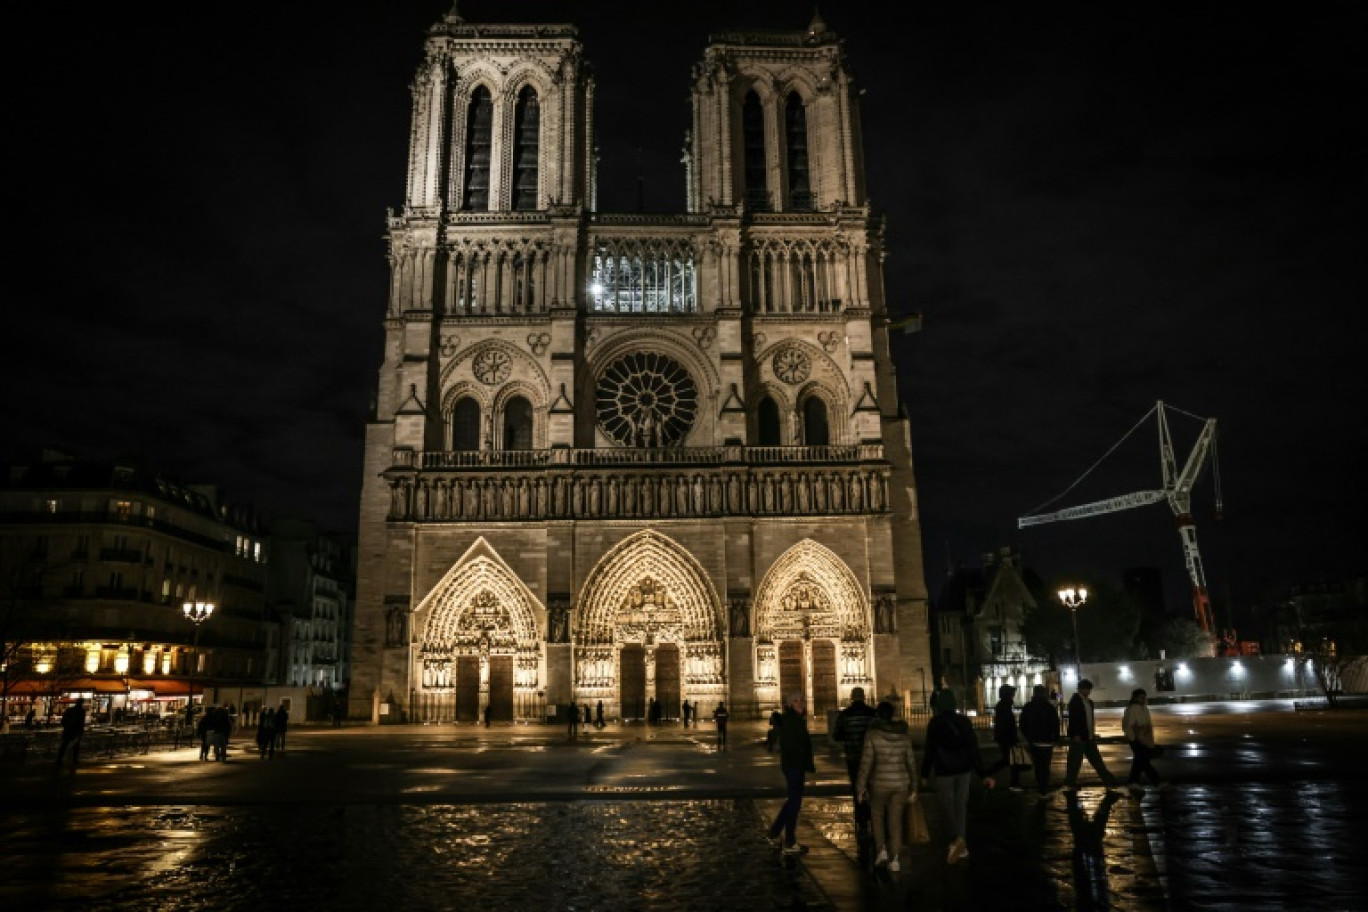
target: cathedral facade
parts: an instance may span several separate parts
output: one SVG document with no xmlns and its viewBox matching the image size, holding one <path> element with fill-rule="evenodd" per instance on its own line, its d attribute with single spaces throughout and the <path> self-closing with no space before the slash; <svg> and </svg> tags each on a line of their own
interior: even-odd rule
<svg viewBox="0 0 1368 912">
<path fill-rule="evenodd" d="M 597 212 L 593 77 L 573 26 L 469 24 L 453 11 L 432 26 L 415 80 L 406 202 L 387 222 L 391 279 L 375 411 L 367 427 L 350 714 L 377 722 L 545 719 L 570 704 L 603 704 L 608 718 L 643 719 L 653 700 L 670 719 L 687 700 L 707 711 L 724 701 L 737 718 L 766 714 L 799 689 L 818 718 L 847 701 L 852 687 L 905 699 L 923 690 L 930 671 L 928 618 L 908 418 L 898 406 L 882 275 L 883 225 L 867 204 L 857 99 L 840 40 L 816 18 L 805 31 L 714 34 L 692 74 L 692 124 L 685 137 L 685 209 L 669 216 Z"/>
</svg>

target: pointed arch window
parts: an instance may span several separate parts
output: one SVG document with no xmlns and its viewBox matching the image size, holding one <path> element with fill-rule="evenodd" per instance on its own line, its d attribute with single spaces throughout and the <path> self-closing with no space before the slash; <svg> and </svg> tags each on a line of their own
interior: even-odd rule
<svg viewBox="0 0 1368 912">
<path fill-rule="evenodd" d="M 470 210 L 488 210 L 489 196 L 493 108 L 491 96 L 487 87 L 481 86 L 473 93 L 467 114 L 464 195 L 463 208 Z"/>
<path fill-rule="evenodd" d="M 814 395 L 808 398 L 803 404 L 804 444 L 808 446 L 826 446 L 830 444 L 830 438 L 827 409 L 824 401 L 818 396 Z"/>
<path fill-rule="evenodd" d="M 814 204 L 810 181 L 807 128 L 805 107 L 797 92 L 789 94 L 785 113 L 786 156 L 788 168 L 789 210 L 801 212 L 813 211 Z"/>
<path fill-rule="evenodd" d="M 515 396 L 508 401 L 504 409 L 504 417 L 503 450 L 528 450 L 533 448 L 532 438 L 533 420 L 531 403 L 523 396 Z"/>
<path fill-rule="evenodd" d="M 480 406 L 474 398 L 465 397 L 458 401 L 452 411 L 452 450 L 479 450 Z"/>
<path fill-rule="evenodd" d="M 537 210 L 539 167 L 539 106 L 537 94 L 529 85 L 519 93 L 515 116 L 513 210 Z"/>
<path fill-rule="evenodd" d="M 757 417 L 758 445 L 763 446 L 777 446 L 782 445 L 779 411 L 777 404 L 771 396 L 766 396 L 759 402 Z"/>
<path fill-rule="evenodd" d="M 758 95 L 754 91 L 747 93 L 743 103 L 742 118 L 744 182 L 746 207 L 756 211 L 769 211 L 771 207 L 767 184 L 767 170 L 766 165 L 763 109 Z"/>
</svg>

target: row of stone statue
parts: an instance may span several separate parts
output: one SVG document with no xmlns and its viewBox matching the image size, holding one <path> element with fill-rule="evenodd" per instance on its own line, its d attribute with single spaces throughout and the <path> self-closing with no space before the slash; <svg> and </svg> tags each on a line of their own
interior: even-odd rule
<svg viewBox="0 0 1368 912">
<path fill-rule="evenodd" d="M 540 473 L 532 476 L 501 474 L 496 476 L 424 475 L 392 478 L 390 520 L 593 518 L 628 517 L 681 517 L 727 515 L 807 515 L 841 513 L 883 513 L 887 506 L 887 479 L 882 471 L 865 469 L 852 471 L 733 473 L 686 474 L 556 475 Z"/>
</svg>

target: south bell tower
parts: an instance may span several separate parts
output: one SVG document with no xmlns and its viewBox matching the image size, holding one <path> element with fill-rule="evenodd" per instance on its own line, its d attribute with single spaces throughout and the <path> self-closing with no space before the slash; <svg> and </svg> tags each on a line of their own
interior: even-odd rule
<svg viewBox="0 0 1368 912">
<path fill-rule="evenodd" d="M 789 692 L 802 689 L 817 717 L 847 701 L 851 687 L 918 700 L 930 669 L 925 589 L 907 419 L 897 404 L 882 281 L 883 227 L 866 203 L 856 97 L 841 42 L 816 18 L 806 30 L 715 34 L 692 75 L 693 114 L 685 150 L 686 210 L 671 216 L 619 215 L 597 212 L 593 125 L 594 82 L 573 26 L 467 23 L 453 10 L 432 27 L 415 83 L 406 203 L 389 221 L 390 286 L 384 361 L 367 435 L 351 714 L 377 721 L 540 719 L 557 707 L 603 701 L 608 717 L 643 718 L 654 701 L 670 719 L 687 699 L 707 711 L 723 700 L 740 717 L 769 712 Z"/>
</svg>

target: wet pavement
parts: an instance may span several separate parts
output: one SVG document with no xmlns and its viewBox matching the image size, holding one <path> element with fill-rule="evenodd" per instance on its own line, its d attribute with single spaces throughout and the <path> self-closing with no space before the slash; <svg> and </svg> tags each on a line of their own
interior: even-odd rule
<svg viewBox="0 0 1368 912">
<path fill-rule="evenodd" d="M 1170 753 L 1156 765 L 1174 784 L 1137 799 L 1108 797 L 1086 769 L 1077 795 L 977 790 L 971 792 L 968 860 L 947 866 L 936 803 L 925 802 L 934 841 L 904 850 L 901 873 L 870 872 L 857 847 L 840 755 L 821 747 L 798 838 L 811 848 L 802 858 L 782 857 L 764 838 L 765 825 L 783 801 L 776 757 L 763 750 L 761 726 L 732 723 L 732 749 L 718 752 L 708 730 L 609 726 L 568 743 L 561 728 L 536 726 L 298 729 L 285 756 L 265 761 L 236 747 L 227 763 L 201 763 L 193 747 L 84 764 L 75 774 L 42 765 L 0 769 L 0 907 L 19 909 L 166 910 L 243 908 L 304 902 L 332 909 L 976 909 L 1280 909 L 1295 905 L 1332 910 L 1368 909 L 1368 877 L 1359 856 L 1368 836 L 1368 712 L 1300 713 L 1272 704 L 1156 709 L 1156 729 Z M 1102 755 L 1118 775 L 1128 770 L 1128 749 L 1108 743 Z M 1098 720 L 1104 736 L 1116 720 L 1104 710 Z M 1063 777 L 1063 750 L 1056 752 L 1054 779 Z"/>
</svg>

